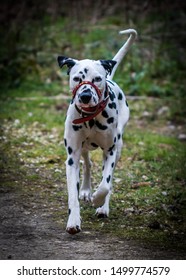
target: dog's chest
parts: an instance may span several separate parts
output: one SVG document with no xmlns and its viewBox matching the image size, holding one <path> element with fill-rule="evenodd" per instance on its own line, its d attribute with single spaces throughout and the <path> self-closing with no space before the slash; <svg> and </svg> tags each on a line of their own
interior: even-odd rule
<svg viewBox="0 0 186 280">
<path fill-rule="evenodd" d="M 117 118 L 116 116 L 114 117 L 109 117 L 112 118 L 109 122 L 111 121 L 111 123 L 109 123 L 105 120 L 102 118 L 98 120 L 97 119 L 93 119 L 83 124 L 84 140 L 82 144 L 83 149 L 93 150 L 99 147 L 103 149 L 106 149 L 113 145 L 114 137 L 114 136 L 116 132 L 116 126 Z"/>
</svg>

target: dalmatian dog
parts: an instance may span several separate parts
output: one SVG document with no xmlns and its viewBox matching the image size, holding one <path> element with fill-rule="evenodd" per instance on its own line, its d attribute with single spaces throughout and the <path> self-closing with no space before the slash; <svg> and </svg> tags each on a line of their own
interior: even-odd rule
<svg viewBox="0 0 186 280">
<path fill-rule="evenodd" d="M 127 40 L 112 60 L 93 60 L 87 59 L 79 60 L 62 56 L 58 56 L 58 63 L 60 67 L 67 66 L 70 79 L 69 83 L 72 94 L 72 100 L 68 109 L 66 119 L 65 126 L 64 141 L 67 153 L 66 168 L 69 215 L 66 230 L 69 234 L 75 234 L 81 231 L 81 223 L 79 199 L 92 203 L 95 208 L 97 208 L 96 213 L 97 217 L 108 217 L 109 213 L 109 202 L 112 191 L 112 184 L 113 172 L 117 162 L 119 160 L 123 144 L 122 137 L 126 125 L 129 118 L 129 108 L 124 94 L 122 90 L 112 79 L 119 64 L 136 38 L 137 33 L 133 28 L 119 32 L 122 34 L 128 34 L 129 36 Z M 91 163 L 88 152 L 99 147 L 102 149 L 103 155 L 102 179 L 96 191 L 92 194 L 91 185 Z M 80 184 L 80 161 L 81 155 L 84 161 L 83 168 L 83 177 L 81 187 Z"/>
</svg>

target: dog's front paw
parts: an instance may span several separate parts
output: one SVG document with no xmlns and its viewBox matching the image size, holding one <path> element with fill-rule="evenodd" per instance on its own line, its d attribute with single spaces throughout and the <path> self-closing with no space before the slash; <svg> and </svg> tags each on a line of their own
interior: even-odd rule
<svg viewBox="0 0 186 280">
<path fill-rule="evenodd" d="M 72 235 L 79 233 L 81 230 L 79 226 L 78 225 L 75 227 L 68 227 L 66 228 L 66 232 L 67 232 Z"/>
<path fill-rule="evenodd" d="M 80 190 L 79 199 L 84 200 L 86 202 L 90 202 L 91 200 L 91 194 L 90 190 L 82 190 L 84 189 Z"/>
<path fill-rule="evenodd" d="M 93 206 L 97 208 L 98 207 L 102 207 L 100 206 L 104 205 L 105 201 L 105 199 L 109 191 L 107 188 L 98 188 L 98 190 L 94 192 L 93 197 L 92 195 L 92 200 Z"/>
<path fill-rule="evenodd" d="M 81 220 L 79 212 L 79 209 L 77 208 L 75 208 L 69 211 L 69 216 L 66 229 L 66 233 L 67 231 L 68 233 L 73 235 L 80 232 L 81 230 Z"/>
</svg>

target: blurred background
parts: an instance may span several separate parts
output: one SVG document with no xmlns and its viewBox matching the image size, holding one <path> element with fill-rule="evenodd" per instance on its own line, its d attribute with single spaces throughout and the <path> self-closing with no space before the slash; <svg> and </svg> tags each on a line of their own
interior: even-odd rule
<svg viewBox="0 0 186 280">
<path fill-rule="evenodd" d="M 106 0 L 89 1 L 83 0 L 75 1 L 61 0 L 47 1 L 21 0 L 17 1 L 9 0 L 2 0 L 0 6 L 0 32 L 1 36 L 0 55 L 0 66 L 1 88 L 19 87 L 22 82 L 33 80 L 37 82 L 55 82 L 60 78 L 56 62 L 56 55 L 61 54 L 68 56 L 73 56 L 80 59 L 89 57 L 94 59 L 103 58 L 111 58 L 127 38 L 118 35 L 119 30 L 130 28 L 135 28 L 138 32 L 139 36 L 134 48 L 129 53 L 117 74 L 117 79 L 131 95 L 168 96 L 172 95 L 182 98 L 185 94 L 185 82 L 186 54 L 185 50 L 186 38 L 186 6 L 184 1 L 164 1 L 158 0 L 146 1 L 128 0 L 124 1 L 118 0 L 114 1 Z"/>
</svg>

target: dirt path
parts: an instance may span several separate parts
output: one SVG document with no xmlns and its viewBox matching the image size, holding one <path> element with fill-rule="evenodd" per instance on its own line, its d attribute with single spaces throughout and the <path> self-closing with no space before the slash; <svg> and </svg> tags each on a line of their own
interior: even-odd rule
<svg viewBox="0 0 186 280">
<path fill-rule="evenodd" d="M 0 259 L 184 259 L 185 257 L 183 252 L 177 252 L 173 250 L 166 251 L 161 248 L 150 248 L 136 241 L 132 241 L 111 237 L 108 235 L 100 236 L 98 232 L 89 232 L 85 231 L 75 236 L 71 236 L 65 232 L 64 228 L 60 226 L 51 219 L 50 215 L 45 216 L 42 209 L 37 205 L 36 209 L 30 208 L 29 206 L 25 207 L 24 200 L 22 193 L 11 187 L 6 189 L 0 188 L 0 222 L 1 226 L 0 237 Z"/>
<path fill-rule="evenodd" d="M 37 165 L 34 158 L 29 158 L 29 148 L 35 145 L 33 141 L 34 137 L 38 137 L 42 143 L 46 143 L 45 147 L 48 149 L 47 134 L 44 129 L 42 136 L 40 131 L 41 127 L 37 127 L 38 123 L 36 122 L 36 126 L 32 126 L 18 131 L 15 125 L 6 124 L 6 132 L 0 153 L 0 163 L 3 170 L 0 170 L 0 259 L 186 259 L 186 254 L 184 251 L 184 235 L 179 239 L 175 236 L 171 235 L 170 240 L 174 239 L 174 244 L 181 244 L 178 251 L 172 247 L 170 241 L 169 249 L 164 248 L 164 244 L 157 246 L 137 240 L 121 238 L 116 237 L 115 234 L 90 230 L 94 228 L 93 222 L 88 229 L 84 227 L 82 232 L 74 236 L 69 235 L 65 231 L 65 226 L 67 215 L 65 198 L 66 192 L 66 187 L 65 170 L 61 171 L 62 162 L 58 162 L 59 158 L 44 158 L 44 164 Z M 33 139 L 28 138 L 26 143 L 19 142 L 19 148 L 13 147 L 10 140 L 18 135 L 18 140 L 25 136 L 25 134 Z M 57 213 L 59 217 L 55 220 L 52 211 Z M 58 172 L 60 166 L 60 172 L 56 173 L 56 169 Z M 62 201 L 63 203 L 63 208 L 61 211 Z M 43 157 L 38 160 L 43 161 Z M 50 164 L 53 165 L 50 169 Z"/>
</svg>

